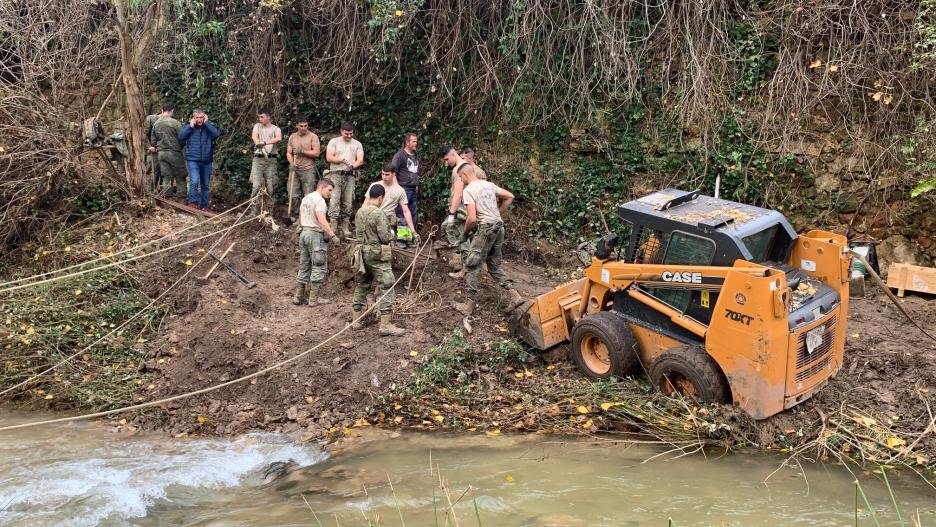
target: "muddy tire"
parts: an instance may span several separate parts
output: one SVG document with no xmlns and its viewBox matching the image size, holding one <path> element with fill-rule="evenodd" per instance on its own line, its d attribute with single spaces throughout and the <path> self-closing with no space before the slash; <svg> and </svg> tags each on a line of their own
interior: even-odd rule
<svg viewBox="0 0 936 527">
<path fill-rule="evenodd" d="M 680 346 L 668 350 L 659 356 L 650 367 L 649 376 L 654 386 L 667 395 L 679 395 L 699 402 L 724 404 L 732 402 L 728 383 L 720 368 L 703 349 L 693 346 Z"/>
<path fill-rule="evenodd" d="M 635 344 L 634 336 L 622 318 L 610 312 L 605 311 L 586 316 L 575 325 L 572 332 L 571 357 L 578 369 L 589 378 L 595 380 L 602 380 L 614 377 L 623 377 L 635 371 L 639 364 L 639 358 L 634 348 Z"/>
</svg>

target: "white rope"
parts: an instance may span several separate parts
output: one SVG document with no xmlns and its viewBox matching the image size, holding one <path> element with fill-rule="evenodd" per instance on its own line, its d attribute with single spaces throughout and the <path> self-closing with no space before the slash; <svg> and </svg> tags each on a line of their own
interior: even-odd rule
<svg viewBox="0 0 936 527">
<path fill-rule="evenodd" d="M 239 226 L 255 220 L 261 216 L 255 216 L 247 220 L 239 221 L 249 209 L 245 209 L 237 218 L 234 224 L 218 232 L 226 232 L 205 253 L 200 259 L 187 270 L 184 274 L 153 300 L 120 325 L 77 352 L 63 359 L 57 363 L 41 372 L 15 385 L 0 392 L 0 397 L 29 383 L 45 375 L 90 349 L 101 342 L 120 331 L 155 305 L 192 273 L 217 245 L 221 243 L 230 231 Z"/>
<path fill-rule="evenodd" d="M 139 250 L 145 247 L 156 244 L 167 239 L 171 238 L 209 222 L 213 222 L 235 210 L 253 201 L 256 198 L 252 198 L 244 202 L 226 210 L 212 217 L 177 231 L 174 231 L 160 238 L 132 247 L 104 256 L 51 271 L 0 283 L 0 289 L 4 288 L 10 285 L 33 280 L 56 274 L 73 269 L 86 266 L 101 261 L 115 258 L 126 253 Z"/>
<path fill-rule="evenodd" d="M 161 254 L 211 237 L 223 232 L 228 231 L 232 228 L 254 220 L 255 218 L 251 219 L 201 236 L 148 253 L 123 259 L 96 267 L 63 275 L 51 277 L 46 279 L 8 287 L 4 288 L 0 288 L 0 294 L 22 289 L 30 288 L 95 272 L 119 266 L 135 261 Z"/>
<path fill-rule="evenodd" d="M 296 361 L 334 340 L 350 328 L 351 324 L 349 324 L 326 339 L 311 348 L 292 357 L 255 372 L 233 380 L 201 389 L 162 399 L 129 406 L 117 409 L 87 414 L 0 427 L 1 432 L 30 427 L 102 417 L 118 413 L 155 406 L 207 393 L 257 377 Z M 352 323 L 360 321 L 377 307 L 380 301 L 396 287 L 411 268 L 416 265 L 417 256 L 431 243 L 434 234 L 430 234 L 427 241 L 419 248 L 411 263 L 401 274 L 394 284 L 377 299 L 374 304 L 357 317 Z"/>
</svg>

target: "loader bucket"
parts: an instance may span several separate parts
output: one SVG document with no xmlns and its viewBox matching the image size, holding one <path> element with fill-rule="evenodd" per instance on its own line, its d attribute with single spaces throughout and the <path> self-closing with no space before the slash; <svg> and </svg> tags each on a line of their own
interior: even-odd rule
<svg viewBox="0 0 936 527">
<path fill-rule="evenodd" d="M 571 329 L 579 317 L 581 305 L 588 279 L 584 278 L 560 286 L 549 292 L 529 300 L 513 311 L 509 317 L 508 324 L 511 333 L 536 349 L 545 350 L 570 338 Z"/>
</svg>

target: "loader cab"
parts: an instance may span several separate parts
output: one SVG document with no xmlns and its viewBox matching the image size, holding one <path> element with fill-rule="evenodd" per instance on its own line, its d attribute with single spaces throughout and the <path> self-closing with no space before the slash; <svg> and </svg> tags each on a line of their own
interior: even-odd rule
<svg viewBox="0 0 936 527">
<path fill-rule="evenodd" d="M 703 195 L 698 190 L 690 192 L 674 189 L 665 189 L 618 206 L 618 214 L 627 226 L 626 238 L 618 238 L 623 243 L 617 258 L 630 263 L 650 263 L 657 264 L 731 266 L 738 259 L 757 263 L 786 262 L 797 235 L 789 223 L 779 212 Z"/>
<path fill-rule="evenodd" d="M 701 195 L 699 190 L 690 192 L 674 189 L 665 189 L 618 206 L 618 212 L 626 227 L 623 233 L 616 238 L 620 243 L 615 259 L 628 263 L 674 265 L 674 271 L 687 271 L 689 266 L 719 266 L 730 267 L 739 259 L 755 263 L 786 262 L 797 235 L 787 220 L 778 212 L 735 202 Z M 710 322 L 719 293 L 674 287 L 640 285 L 640 290 L 707 326 Z M 625 312 L 639 309 L 647 319 L 661 319 L 656 323 L 661 327 L 671 325 L 662 316 L 634 303 L 625 295 L 619 295 L 614 308 Z M 605 242 L 603 252 L 610 257 L 609 243 Z"/>
</svg>

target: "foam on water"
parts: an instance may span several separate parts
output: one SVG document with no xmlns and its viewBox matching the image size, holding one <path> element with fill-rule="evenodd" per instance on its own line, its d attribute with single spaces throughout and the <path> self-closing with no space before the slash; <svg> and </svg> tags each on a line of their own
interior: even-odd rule
<svg viewBox="0 0 936 527">
<path fill-rule="evenodd" d="M 169 441 L 159 438 L 106 441 L 83 448 L 66 447 L 50 452 L 47 443 L 41 447 L 45 455 L 38 457 L 31 452 L 31 445 L 22 443 L 11 444 L 0 438 L 0 456 L 4 459 L 0 471 L 0 525 L 50 525 L 76 527 L 99 525 L 128 525 L 127 520 L 145 516 L 148 507 L 166 496 L 169 488 L 177 497 L 187 489 L 232 487 L 238 485 L 253 477 L 259 482 L 259 471 L 271 462 L 292 460 L 302 466 L 317 464 L 327 456 L 315 446 L 296 444 L 278 434 L 250 434 L 235 440 L 207 440 Z"/>
</svg>

